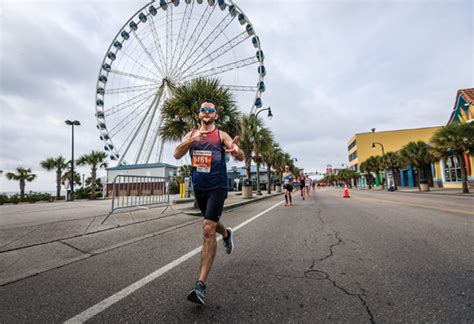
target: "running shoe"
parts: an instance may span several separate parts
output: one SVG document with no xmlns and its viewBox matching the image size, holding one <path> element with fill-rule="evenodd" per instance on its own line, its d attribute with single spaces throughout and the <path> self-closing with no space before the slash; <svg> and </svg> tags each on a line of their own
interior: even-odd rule
<svg viewBox="0 0 474 324">
<path fill-rule="evenodd" d="M 206 285 L 201 281 L 197 281 L 195 285 L 195 288 L 190 291 L 187 296 L 187 299 L 191 302 L 202 305 L 206 304 L 205 303 L 205 291 Z"/>
<path fill-rule="evenodd" d="M 223 244 L 225 248 L 227 254 L 231 254 L 231 251 L 232 253 L 234 247 L 233 238 L 233 229 L 229 227 L 225 230 L 227 230 L 228 235 L 227 239 L 223 239 Z"/>
<path fill-rule="evenodd" d="M 289 206 L 288 205 L 288 202 L 285 202 L 285 207 Z"/>
</svg>

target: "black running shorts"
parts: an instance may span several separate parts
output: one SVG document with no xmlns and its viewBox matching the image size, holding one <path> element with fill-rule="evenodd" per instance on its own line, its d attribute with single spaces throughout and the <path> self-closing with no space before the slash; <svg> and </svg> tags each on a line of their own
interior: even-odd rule
<svg viewBox="0 0 474 324">
<path fill-rule="evenodd" d="M 221 216 L 223 210 L 224 202 L 227 197 L 227 188 L 218 188 L 208 191 L 201 191 L 195 190 L 195 196 L 199 207 L 205 219 L 207 219 L 217 223 Z"/>
<path fill-rule="evenodd" d="M 291 184 L 285 184 L 284 187 L 284 189 L 290 192 L 294 191 L 293 190 L 293 188 Z"/>
</svg>

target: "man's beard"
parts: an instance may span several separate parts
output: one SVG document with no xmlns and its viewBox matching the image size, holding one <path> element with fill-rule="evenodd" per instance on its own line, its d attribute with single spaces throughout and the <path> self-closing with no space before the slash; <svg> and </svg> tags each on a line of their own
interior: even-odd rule
<svg viewBox="0 0 474 324">
<path fill-rule="evenodd" d="M 210 125 L 214 123 L 215 119 L 214 121 L 214 118 L 208 117 L 210 118 L 203 118 L 201 121 L 202 123 L 206 125 Z"/>
</svg>

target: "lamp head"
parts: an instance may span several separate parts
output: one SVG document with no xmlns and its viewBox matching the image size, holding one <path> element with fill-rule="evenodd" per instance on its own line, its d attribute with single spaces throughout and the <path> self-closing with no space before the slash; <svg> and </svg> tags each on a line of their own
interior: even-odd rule
<svg viewBox="0 0 474 324">
<path fill-rule="evenodd" d="M 79 121 L 78 120 L 74 120 L 73 123 L 73 124 L 77 126 L 81 125 Z"/>
<path fill-rule="evenodd" d="M 65 123 L 68 125 L 72 125 L 73 124 L 70 120 L 66 120 Z"/>
<path fill-rule="evenodd" d="M 269 109 L 268 114 L 268 116 L 271 120 L 273 116 L 273 115 L 271 111 L 271 109 L 272 108 L 268 107 L 268 111 Z"/>
<path fill-rule="evenodd" d="M 372 143 L 372 149 L 375 149 L 375 143 Z"/>
</svg>

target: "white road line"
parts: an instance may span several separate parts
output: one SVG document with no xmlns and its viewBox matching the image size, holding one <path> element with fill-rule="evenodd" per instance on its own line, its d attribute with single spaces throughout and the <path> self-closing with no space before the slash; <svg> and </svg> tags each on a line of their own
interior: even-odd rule
<svg viewBox="0 0 474 324">
<path fill-rule="evenodd" d="M 125 288 L 95 305 L 66 321 L 64 323 L 68 324 L 77 323 L 83 323 L 134 292 L 179 265 L 202 251 L 202 245 L 177 259 L 171 262 L 159 269 Z M 236 231 L 263 215 L 278 206 L 282 204 L 282 202 L 278 202 L 269 208 L 258 214 L 238 225 L 233 230 Z M 221 240 L 220 236 L 217 241 Z"/>
</svg>

